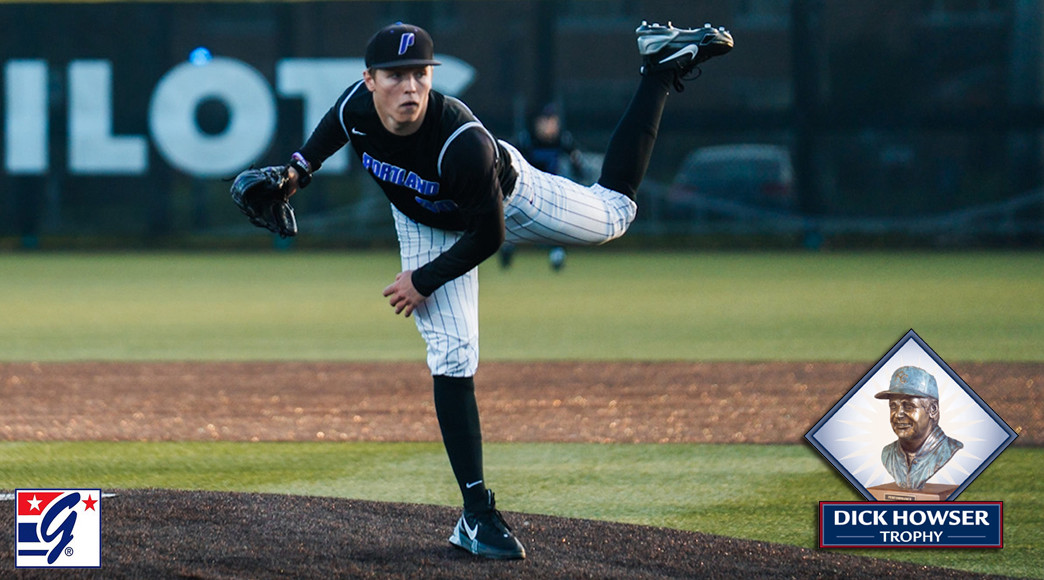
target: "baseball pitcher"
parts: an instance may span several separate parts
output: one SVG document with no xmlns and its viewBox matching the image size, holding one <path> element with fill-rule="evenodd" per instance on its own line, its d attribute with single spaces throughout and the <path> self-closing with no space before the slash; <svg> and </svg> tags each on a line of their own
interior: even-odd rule
<svg viewBox="0 0 1044 580">
<path fill-rule="evenodd" d="M 495 507 L 494 494 L 485 486 L 481 431 L 473 378 L 479 363 L 477 266 L 496 252 L 505 240 L 515 243 L 566 244 L 602 244 L 625 234 L 636 213 L 635 195 L 647 168 L 668 94 L 683 91 L 684 82 L 700 63 L 733 49 L 732 36 L 722 28 L 681 29 L 642 22 L 635 32 L 643 62 L 638 88 L 608 143 L 603 169 L 598 182 L 588 187 L 533 168 L 513 146 L 494 137 L 462 101 L 431 90 L 435 61 L 432 38 L 418 26 L 398 23 L 382 28 L 367 43 L 363 78 L 347 87 L 286 166 L 286 184 L 278 171 L 276 185 L 258 186 L 275 209 L 243 209 L 252 220 L 277 220 L 262 225 L 287 236 L 296 233 L 296 224 L 287 222 L 287 195 L 307 186 L 325 159 L 348 144 L 390 201 L 400 247 L 402 270 L 383 291 L 395 313 L 413 318 L 427 345 L 427 362 L 434 381 L 434 402 L 444 444 L 463 499 L 463 512 L 448 541 L 479 556 L 500 559 L 524 559 L 525 550 Z"/>
</svg>

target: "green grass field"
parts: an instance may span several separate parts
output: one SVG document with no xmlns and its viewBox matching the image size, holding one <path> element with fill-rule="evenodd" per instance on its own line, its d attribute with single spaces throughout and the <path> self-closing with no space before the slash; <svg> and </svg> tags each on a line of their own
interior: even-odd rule
<svg viewBox="0 0 1044 580">
<path fill-rule="evenodd" d="M 480 271 L 483 360 L 580 359 L 693 360 L 816 360 L 875 361 L 912 328 L 947 361 L 1035 361 L 1044 351 L 1044 255 L 1037 253 L 910 254 L 712 253 L 621 253 L 604 250 L 573 250 L 563 274 L 553 274 L 538 251 L 523 253 L 513 270 L 501 271 L 493 259 Z M 411 322 L 394 316 L 380 293 L 398 270 L 397 256 L 390 252 L 363 253 L 161 254 L 0 254 L 0 304 L 4 305 L 0 336 L 0 360 L 223 360 L 256 359 L 343 360 L 421 360 L 424 347 Z"/>
<path fill-rule="evenodd" d="M 753 253 L 625 253 L 573 250 L 563 274 L 551 274 L 540 252 L 523 253 L 514 269 L 504 272 L 491 261 L 481 271 L 483 359 L 788 360 L 876 361 L 912 327 L 946 361 L 1040 361 L 1044 352 L 1044 256 L 1034 253 L 769 254 Z M 393 253 L 285 253 L 247 254 L 0 254 L 0 361 L 125 360 L 420 360 L 424 350 L 411 322 L 394 317 L 379 293 L 399 269 Z M 807 445 L 697 445 L 490 444 L 487 468 L 505 510 L 641 523 L 814 547 L 817 501 L 859 499 L 845 481 Z M 455 487 L 439 444 L 0 442 L 0 489 L 37 486 L 151 487 L 278 492 L 456 505 Z M 959 499 L 1005 501 L 1005 549 L 861 551 L 869 555 L 993 573 L 1044 578 L 1044 485 L 1038 476 L 1044 449 L 1018 448 L 1006 450 Z"/>
</svg>

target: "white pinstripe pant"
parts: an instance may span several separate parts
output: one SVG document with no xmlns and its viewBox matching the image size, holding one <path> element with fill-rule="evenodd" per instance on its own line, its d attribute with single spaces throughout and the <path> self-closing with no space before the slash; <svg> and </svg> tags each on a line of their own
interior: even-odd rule
<svg viewBox="0 0 1044 580">
<path fill-rule="evenodd" d="M 536 243 L 586 245 L 602 244 L 623 235 L 636 216 L 637 206 L 631 198 L 597 184 L 585 186 L 562 177 L 540 171 L 531 166 L 516 149 L 505 143 L 519 176 L 514 191 L 504 206 L 507 241 L 515 243 Z M 417 327 L 427 346 L 427 363 L 432 374 L 468 378 L 476 373 L 479 358 L 478 335 L 478 273 L 476 268 L 438 288 L 413 314 Z M 414 270 L 433 260 L 452 246 L 461 236 L 460 232 L 442 230 L 419 224 L 392 207 L 400 249 L 403 270 Z"/>
</svg>

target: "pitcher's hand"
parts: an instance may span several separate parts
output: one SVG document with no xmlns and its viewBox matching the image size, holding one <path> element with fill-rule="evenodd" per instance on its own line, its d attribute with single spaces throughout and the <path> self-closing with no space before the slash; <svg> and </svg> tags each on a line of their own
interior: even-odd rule
<svg viewBox="0 0 1044 580">
<path fill-rule="evenodd" d="M 395 310 L 395 314 L 403 313 L 405 317 L 410 317 L 414 311 L 427 297 L 423 295 L 416 290 L 412 283 L 412 270 L 406 270 L 396 275 L 394 282 L 383 290 L 383 295 L 389 298 L 389 303 Z"/>
</svg>

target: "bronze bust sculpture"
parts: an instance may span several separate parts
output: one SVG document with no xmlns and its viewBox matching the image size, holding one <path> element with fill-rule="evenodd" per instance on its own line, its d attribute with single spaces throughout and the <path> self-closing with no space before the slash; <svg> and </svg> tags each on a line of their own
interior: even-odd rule
<svg viewBox="0 0 1044 580">
<path fill-rule="evenodd" d="M 889 413 L 891 426 L 898 439 L 882 449 L 881 459 L 886 469 L 894 477 L 898 487 L 908 490 L 921 490 L 929 479 L 951 459 L 953 455 L 964 447 L 961 442 L 946 435 L 938 425 L 940 413 L 938 387 L 934 377 L 920 367 L 906 366 L 898 369 L 893 373 L 888 390 L 877 393 L 874 398 L 889 400 Z"/>
</svg>

